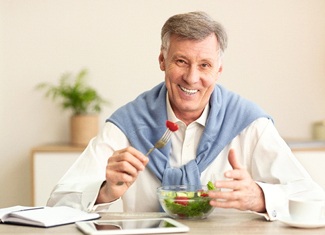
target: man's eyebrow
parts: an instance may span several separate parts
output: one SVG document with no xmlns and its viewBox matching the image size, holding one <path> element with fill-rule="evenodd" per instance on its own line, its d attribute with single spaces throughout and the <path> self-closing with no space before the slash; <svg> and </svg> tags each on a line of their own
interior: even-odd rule
<svg viewBox="0 0 325 235">
<path fill-rule="evenodd" d="M 188 59 L 185 55 L 179 54 L 174 54 L 172 57 L 172 59 L 176 59 L 177 57 L 177 59 L 181 58 L 184 59 Z"/>
</svg>

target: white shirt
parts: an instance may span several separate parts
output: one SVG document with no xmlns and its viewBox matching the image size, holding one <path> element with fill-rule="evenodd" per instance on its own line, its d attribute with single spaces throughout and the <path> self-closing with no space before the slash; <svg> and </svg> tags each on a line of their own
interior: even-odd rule
<svg viewBox="0 0 325 235">
<path fill-rule="evenodd" d="M 228 161 L 228 153 L 231 148 L 235 150 L 236 156 L 245 167 L 264 192 L 267 213 L 266 218 L 274 221 L 278 215 L 284 216 L 288 214 L 287 205 L 289 196 L 316 197 L 325 198 L 324 192 L 311 178 L 294 156 L 284 140 L 280 137 L 271 120 L 264 118 L 260 118 L 253 122 L 229 143 L 206 169 L 201 173 L 201 183 L 206 185 L 209 180 L 225 180 L 224 172 L 232 168 Z M 130 146 L 128 139 L 118 127 L 108 121 L 98 136 L 91 140 L 86 149 L 59 182 L 54 189 L 48 202 L 48 206 L 65 205 L 89 211 L 96 211 L 109 210 L 110 203 L 94 205 L 101 185 L 105 179 L 105 174 L 107 161 L 114 151 Z M 179 124 L 179 130 L 172 135 L 172 147 L 170 159 L 171 166 L 176 167 L 183 165 L 196 157 L 196 149 L 203 131 L 208 112 L 208 106 L 198 120 L 187 126 L 176 118 L 168 102 L 167 103 L 168 119 Z M 146 169 L 139 174 L 138 178 L 122 197 L 123 203 L 123 211 L 128 212 L 144 212 L 159 211 L 159 204 L 156 192 L 161 183 L 151 171 Z"/>
</svg>

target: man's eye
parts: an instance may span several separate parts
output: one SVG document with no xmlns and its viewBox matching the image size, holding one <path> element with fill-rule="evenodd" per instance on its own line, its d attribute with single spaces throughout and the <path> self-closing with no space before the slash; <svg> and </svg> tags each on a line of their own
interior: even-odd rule
<svg viewBox="0 0 325 235">
<path fill-rule="evenodd" d="M 201 63 L 201 67 L 206 68 L 210 67 L 211 66 L 207 63 L 203 63 L 202 65 Z"/>
<path fill-rule="evenodd" d="M 179 65 L 185 65 L 186 63 L 186 61 L 180 59 L 175 62 Z"/>
</svg>

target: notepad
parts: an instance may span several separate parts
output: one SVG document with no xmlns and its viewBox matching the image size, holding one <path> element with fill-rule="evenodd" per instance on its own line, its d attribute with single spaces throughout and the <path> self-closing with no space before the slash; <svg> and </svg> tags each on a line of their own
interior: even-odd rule
<svg viewBox="0 0 325 235">
<path fill-rule="evenodd" d="M 100 215 L 96 213 L 89 213 L 76 209 L 69 207 L 64 206 L 52 207 L 33 207 L 19 206 L 11 207 L 0 209 L 0 219 L 2 223 L 10 223 L 24 225 L 43 227 L 50 227 L 68 224 L 73 223 L 78 221 L 82 221 L 96 219 L 100 218 Z"/>
</svg>

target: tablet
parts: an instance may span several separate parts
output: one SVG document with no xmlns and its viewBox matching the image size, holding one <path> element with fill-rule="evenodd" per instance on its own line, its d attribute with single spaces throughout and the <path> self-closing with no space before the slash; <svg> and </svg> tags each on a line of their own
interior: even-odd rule
<svg viewBox="0 0 325 235">
<path fill-rule="evenodd" d="M 145 219 L 130 219 L 110 220 L 106 220 L 84 221 L 75 223 L 78 229 L 82 231 L 83 233 L 91 235 L 118 234 L 143 234 L 166 233 L 171 233 L 188 232 L 190 228 L 177 221 L 170 218 L 147 218 Z"/>
</svg>

